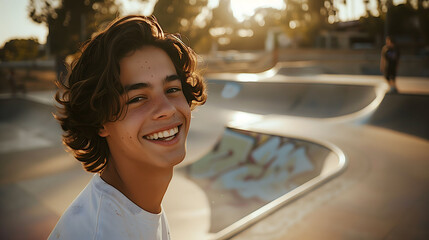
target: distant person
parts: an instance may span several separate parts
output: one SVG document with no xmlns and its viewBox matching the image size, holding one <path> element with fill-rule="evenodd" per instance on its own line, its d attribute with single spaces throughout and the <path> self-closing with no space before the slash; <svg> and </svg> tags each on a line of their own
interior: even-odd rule
<svg viewBox="0 0 429 240">
<path fill-rule="evenodd" d="M 387 38 L 386 36 L 386 43 L 383 47 L 381 52 L 380 69 L 384 76 L 388 82 L 391 90 L 393 92 L 397 92 L 396 79 L 396 75 L 399 62 L 400 54 L 399 49 L 396 47 L 395 42 L 393 38 L 388 36 Z"/>
<path fill-rule="evenodd" d="M 184 159 L 186 151 L 186 141 L 191 119 L 191 110 L 206 101 L 206 88 L 204 80 L 196 71 L 196 54 L 174 35 L 164 33 L 154 17 L 134 16 L 127 16 L 114 21 L 103 31 L 97 34 L 81 48 L 81 56 L 73 61 L 68 78 L 65 82 L 58 82 L 60 88 L 55 97 L 61 106 L 57 117 L 65 133 L 62 140 L 87 171 L 95 173 L 90 182 L 63 214 L 48 239 L 101 239 L 105 240 L 134 239 L 170 239 L 169 228 L 161 203 L 173 174 L 173 167 Z"/>
<path fill-rule="evenodd" d="M 26 92 L 26 87 L 24 82 L 19 80 L 16 75 L 15 69 L 13 67 L 9 69 L 8 80 L 11 90 L 13 96 L 14 96 L 20 91 L 25 94 Z"/>
</svg>

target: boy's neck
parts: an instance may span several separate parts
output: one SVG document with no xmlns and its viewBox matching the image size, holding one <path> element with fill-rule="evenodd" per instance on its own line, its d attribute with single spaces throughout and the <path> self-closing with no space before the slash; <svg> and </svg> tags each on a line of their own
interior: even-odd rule
<svg viewBox="0 0 429 240">
<path fill-rule="evenodd" d="M 122 193 L 129 199 L 141 208 L 150 213 L 157 214 L 161 212 L 161 203 L 173 175 L 173 168 L 151 169 L 146 166 L 134 166 L 126 169 L 119 169 L 114 165 L 114 161 L 109 161 L 104 171 L 100 175 L 103 180 L 114 187 Z"/>
</svg>

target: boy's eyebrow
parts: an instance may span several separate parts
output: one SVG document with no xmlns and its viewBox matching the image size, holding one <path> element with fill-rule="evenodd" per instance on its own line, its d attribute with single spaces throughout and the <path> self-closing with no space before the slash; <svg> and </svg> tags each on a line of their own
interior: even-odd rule
<svg viewBox="0 0 429 240">
<path fill-rule="evenodd" d="M 145 82 L 142 82 L 138 83 L 127 85 L 124 88 L 125 92 L 128 92 L 134 90 L 140 89 L 147 88 L 151 87 L 151 84 Z M 180 80 L 180 77 L 176 74 L 172 75 L 170 75 L 165 78 L 164 81 L 165 82 L 169 82 L 177 80 Z"/>
<path fill-rule="evenodd" d="M 165 78 L 165 82 L 170 82 L 176 80 L 180 80 L 180 77 L 176 74 L 172 75 L 170 75 Z"/>
<path fill-rule="evenodd" d="M 142 82 L 140 83 L 138 83 L 127 85 L 124 87 L 125 92 L 127 92 L 138 89 L 146 88 L 150 87 L 150 84 Z"/>
</svg>

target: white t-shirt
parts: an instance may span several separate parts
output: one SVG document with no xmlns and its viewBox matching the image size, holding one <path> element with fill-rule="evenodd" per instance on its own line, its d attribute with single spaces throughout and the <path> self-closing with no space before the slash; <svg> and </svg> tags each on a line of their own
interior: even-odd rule
<svg viewBox="0 0 429 240">
<path fill-rule="evenodd" d="M 170 240 L 169 227 L 163 210 L 158 214 L 152 214 L 142 209 L 130 200 L 119 191 L 102 180 L 99 174 L 95 174 L 89 183 L 63 214 L 50 235 L 49 240 L 59 239 L 66 240 L 82 240 L 86 239 L 97 240 L 141 239 L 148 240 Z"/>
</svg>

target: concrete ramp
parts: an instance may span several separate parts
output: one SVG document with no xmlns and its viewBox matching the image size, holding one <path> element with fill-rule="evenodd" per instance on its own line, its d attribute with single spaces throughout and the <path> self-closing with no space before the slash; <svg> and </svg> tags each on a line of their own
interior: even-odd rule
<svg viewBox="0 0 429 240">
<path fill-rule="evenodd" d="M 384 96 L 385 87 L 384 82 L 376 81 L 357 84 L 346 79 L 339 81 L 332 80 L 325 82 L 320 81 L 312 82 L 307 79 L 274 79 L 255 82 L 237 81 L 237 74 L 227 76 L 233 79 L 208 78 L 209 96 L 207 103 L 194 112 L 188 142 L 191 150 L 175 177 L 172 184 L 180 184 L 180 189 L 191 189 L 196 195 L 191 208 L 186 208 L 187 215 L 181 214 L 168 204 L 171 195 L 179 194 L 173 186 L 167 195 L 165 208 L 170 212 L 170 220 L 176 222 L 171 231 L 180 239 L 222 239 L 228 238 L 276 210 L 288 202 L 298 197 L 340 173 L 347 164 L 343 152 L 333 144 L 312 138 L 307 139 L 290 135 L 280 126 L 283 121 L 279 120 L 270 121 L 272 115 L 312 121 L 346 120 L 352 122 L 363 117 L 367 119 L 379 104 Z M 199 221 L 193 221 L 192 226 L 199 226 L 199 237 L 190 238 L 187 234 L 191 228 L 187 225 L 188 215 L 195 216 L 200 215 Z M 246 130 L 262 123 L 277 127 L 263 127 L 260 131 Z M 170 203 L 177 206 L 177 200 Z"/>
<path fill-rule="evenodd" d="M 278 69 L 271 69 L 264 73 L 259 74 L 215 74 L 208 76 L 208 80 L 209 94 L 208 103 L 222 108 L 250 113 L 265 115 L 271 114 L 310 118 L 325 119 L 323 120 L 344 118 L 349 120 L 355 118 L 361 118 L 365 115 L 370 115 L 379 105 L 388 89 L 387 83 L 380 78 L 370 78 L 343 76 L 330 76 L 328 75 L 293 77 L 276 74 Z"/>
<path fill-rule="evenodd" d="M 271 83 L 239 82 L 209 81 L 209 96 L 208 103 L 221 106 L 227 109 L 265 115 L 270 114 L 275 114 L 315 118 L 330 118 L 342 116 L 354 113 L 363 109 L 372 103 L 376 98 L 375 86 L 308 83 Z M 236 94 L 231 93 L 236 91 Z"/>
<path fill-rule="evenodd" d="M 344 169 L 346 162 L 344 154 L 336 147 L 327 143 L 316 143 L 308 140 L 286 137 L 284 132 L 280 131 L 276 134 L 263 133 L 232 128 L 226 128 L 221 138 L 211 151 L 197 161 L 177 171 L 176 177 L 185 177 L 203 190 L 209 204 L 205 206 L 194 200 L 195 208 L 188 210 L 191 215 L 201 212 L 209 212 L 210 219 L 200 218 L 199 222 L 207 221 L 209 227 L 204 239 L 226 239 L 273 212 L 286 203 L 296 198 L 339 173 Z"/>
<path fill-rule="evenodd" d="M 193 113 L 194 117 L 188 141 L 191 149 L 184 163 L 185 166 L 177 171 L 176 179 L 182 179 L 182 189 L 189 189 L 192 184 L 193 191 L 198 193 L 198 197 L 193 200 L 193 208 L 186 208 L 187 214 L 175 214 L 178 210 L 170 210 L 177 225 L 172 227 L 172 232 L 181 239 L 190 239 L 182 229 L 192 230 L 182 221 L 189 215 L 201 217 L 191 225 L 203 230 L 195 239 L 228 239 L 278 209 L 289 201 L 297 198 L 339 174 L 345 167 L 345 156 L 341 150 L 329 141 L 322 140 L 330 135 L 353 140 L 354 144 L 358 145 L 365 141 L 358 135 L 342 134 L 342 130 L 337 131 L 336 123 L 357 125 L 351 129 L 364 126 L 362 119 L 373 121 L 379 117 L 371 118 L 375 113 L 383 116 L 386 109 L 398 107 L 397 103 L 391 103 L 391 95 L 383 102 L 388 85 L 380 78 L 374 79 L 347 77 L 325 79 L 331 76 L 307 78 L 287 78 L 276 76 L 258 81 L 244 81 L 245 77 L 252 75 L 229 74 L 218 78 L 209 78 L 209 98 L 207 104 Z M 321 138 L 304 138 L 294 133 L 293 128 L 300 129 L 308 135 L 321 134 Z M 293 169 L 305 169 L 299 177 L 301 185 L 294 183 Z M 170 204 L 179 204 L 176 200 Z M 381 122 L 388 121 L 384 117 Z M 421 128 L 422 122 L 416 127 Z"/>
<path fill-rule="evenodd" d="M 0 152 L 5 153 L 32 149 L 36 149 L 40 147 L 47 147 L 61 144 L 61 135 L 62 133 L 59 125 L 53 117 L 54 107 L 19 98 L 14 98 L 10 99 L 0 99 L 0 119 L 1 137 Z"/>
</svg>

